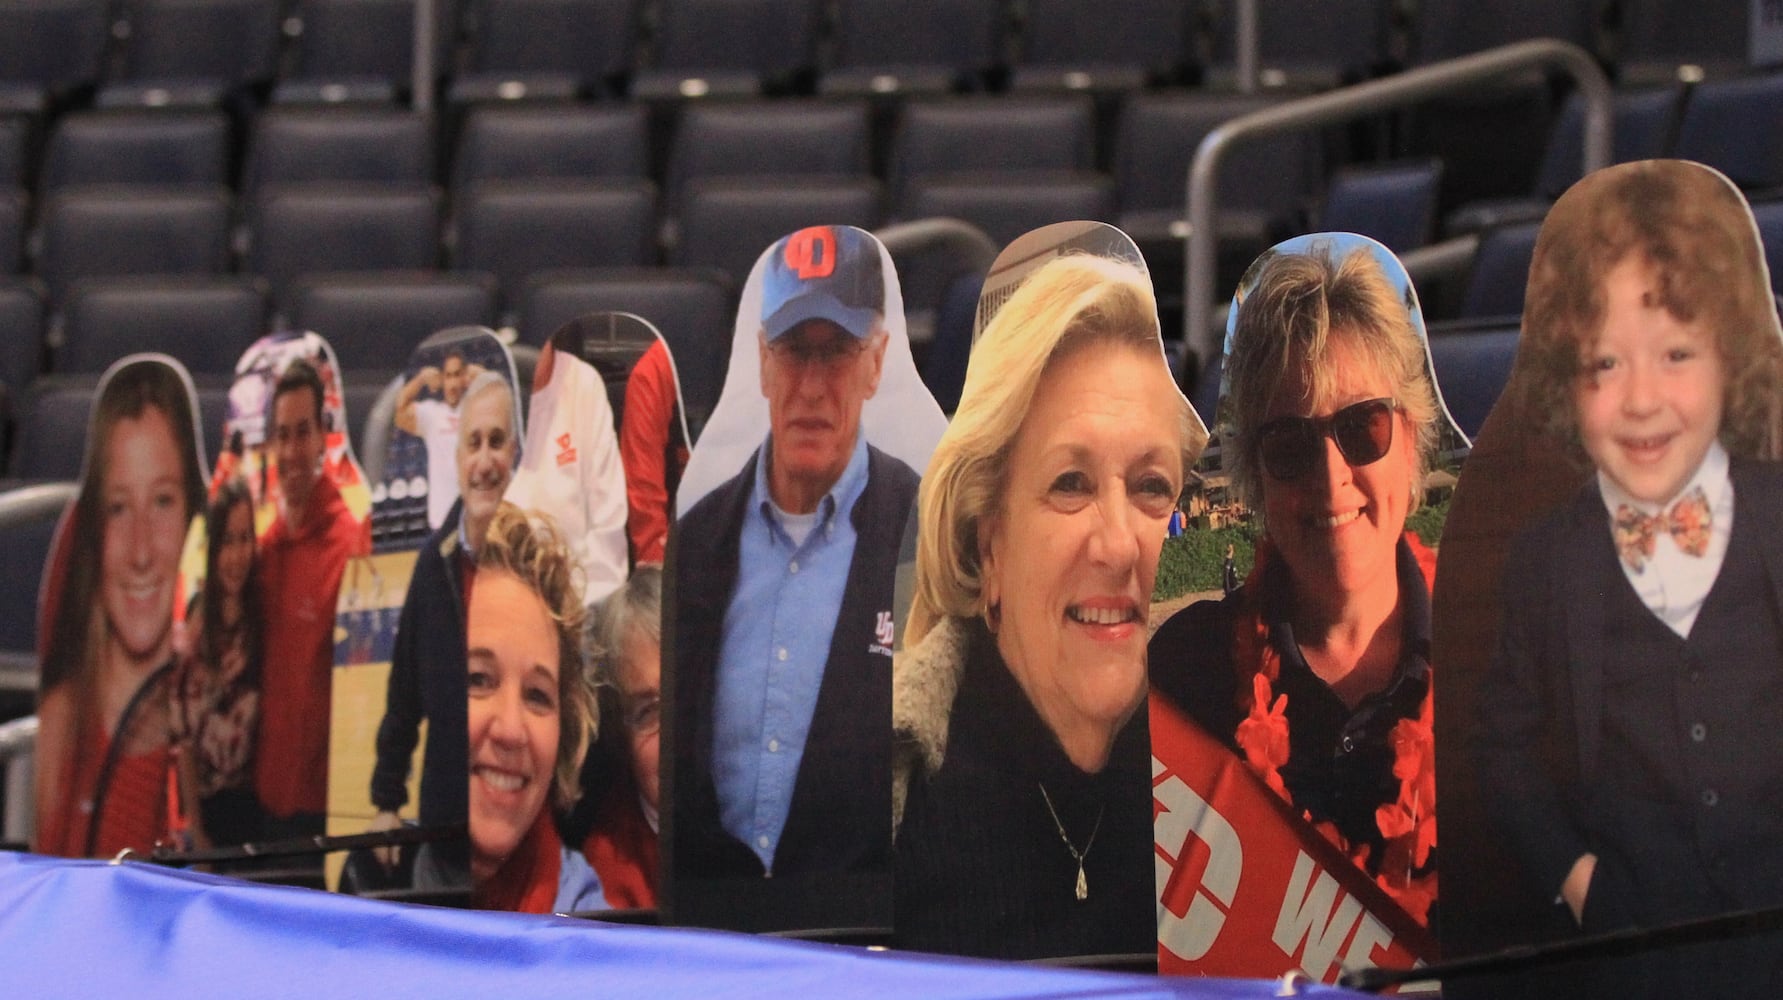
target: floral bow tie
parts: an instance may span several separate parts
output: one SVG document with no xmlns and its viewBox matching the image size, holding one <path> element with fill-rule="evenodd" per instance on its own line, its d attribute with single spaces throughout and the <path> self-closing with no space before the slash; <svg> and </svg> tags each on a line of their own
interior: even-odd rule
<svg viewBox="0 0 1783 1000">
<path fill-rule="evenodd" d="M 1700 486 L 1665 511 L 1649 516 L 1625 504 L 1618 507 L 1613 524 L 1613 533 L 1620 559 L 1635 573 L 1643 572 L 1646 561 L 1653 556 L 1656 537 L 1661 530 L 1669 533 L 1678 549 L 1686 555 L 1700 558 L 1707 550 L 1711 526 L 1711 511 L 1705 493 Z"/>
</svg>

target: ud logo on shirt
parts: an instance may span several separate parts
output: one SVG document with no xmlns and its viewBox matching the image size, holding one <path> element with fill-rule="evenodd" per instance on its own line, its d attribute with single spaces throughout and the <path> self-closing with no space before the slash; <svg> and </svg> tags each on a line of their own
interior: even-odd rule
<svg viewBox="0 0 1783 1000">
<path fill-rule="evenodd" d="M 555 440 L 559 450 L 556 456 L 556 463 L 559 468 L 575 463 L 577 457 L 577 451 L 572 442 L 572 438 L 570 432 L 565 432 Z"/>
<path fill-rule="evenodd" d="M 895 633 L 892 615 L 890 611 L 881 611 L 877 613 L 875 629 L 875 642 L 869 646 L 869 652 L 887 656 L 891 656 Z"/>
</svg>

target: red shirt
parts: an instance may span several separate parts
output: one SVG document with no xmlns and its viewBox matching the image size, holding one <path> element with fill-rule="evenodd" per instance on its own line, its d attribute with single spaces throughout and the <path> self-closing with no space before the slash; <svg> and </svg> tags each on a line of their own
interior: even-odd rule
<svg viewBox="0 0 1783 1000">
<path fill-rule="evenodd" d="M 325 812 L 335 615 L 339 589 L 348 557 L 362 551 L 362 523 L 348 511 L 333 481 L 324 475 L 316 482 L 300 532 L 294 533 L 282 515 L 260 539 L 260 573 L 265 617 L 261 707 L 255 766 L 255 785 L 262 806 L 276 818 Z"/>
<path fill-rule="evenodd" d="M 627 530 L 635 563 L 662 563 L 669 523 L 670 476 L 677 475 L 688 459 L 685 446 L 671 447 L 677 411 L 678 388 L 668 351 L 661 340 L 654 342 L 639 359 L 627 380 L 618 442 L 626 481 L 628 508 Z"/>
<path fill-rule="evenodd" d="M 582 851 L 599 878 L 604 898 L 610 907 L 625 909 L 656 908 L 659 871 L 659 842 L 657 832 L 650 827 L 633 781 L 613 781 L 601 806 L 593 828 L 583 842 Z"/>
</svg>

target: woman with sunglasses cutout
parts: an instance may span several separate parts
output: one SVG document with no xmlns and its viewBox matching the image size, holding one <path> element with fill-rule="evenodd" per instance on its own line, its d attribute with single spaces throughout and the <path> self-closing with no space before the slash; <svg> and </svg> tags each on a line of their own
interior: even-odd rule
<svg viewBox="0 0 1783 1000">
<path fill-rule="evenodd" d="M 1226 598 L 1193 604 L 1164 623 L 1148 647 L 1154 687 L 1237 752 L 1307 820 L 1320 827 L 1413 916 L 1424 921 L 1434 897 L 1434 787 L 1429 738 L 1430 587 L 1435 557 L 1404 526 L 1421 497 L 1427 455 L 1433 453 L 1439 412 L 1419 335 L 1403 299 L 1364 240 L 1342 236 L 1331 243 L 1353 247 L 1340 255 L 1321 241 L 1308 253 L 1274 253 L 1252 266 L 1255 279 L 1240 305 L 1228 349 L 1229 388 L 1221 412 L 1235 497 L 1262 515 L 1264 530 L 1251 575 Z"/>
</svg>

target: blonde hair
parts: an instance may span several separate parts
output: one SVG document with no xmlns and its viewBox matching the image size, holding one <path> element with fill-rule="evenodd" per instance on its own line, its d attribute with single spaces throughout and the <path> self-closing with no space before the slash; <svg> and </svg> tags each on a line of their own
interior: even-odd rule
<svg viewBox="0 0 1783 1000">
<path fill-rule="evenodd" d="M 1551 209 L 1537 239 L 1530 272 L 1522 335 L 1511 384 L 1523 386 L 1525 409 L 1548 435 L 1572 448 L 1574 459 L 1582 459 L 1573 392 L 1582 372 L 1581 361 L 1602 333 L 1606 306 L 1605 277 L 1631 254 L 1639 254 L 1653 270 L 1661 304 L 1681 323 L 1701 322 L 1713 338 L 1727 376 L 1720 439 L 1731 454 L 1772 459 L 1783 457 L 1783 400 L 1780 396 L 1783 337 L 1750 207 L 1736 187 L 1715 170 L 1686 160 L 1650 160 L 1610 167 L 1590 174 L 1567 191 Z"/>
<path fill-rule="evenodd" d="M 1229 462 L 1236 496 L 1256 511 L 1262 508 L 1262 473 L 1257 456 L 1258 436 L 1266 411 L 1285 379 L 1298 374 L 1307 379 L 1314 404 L 1333 398 L 1338 371 L 1329 359 L 1337 343 L 1358 352 L 1370 371 L 1384 373 L 1398 408 L 1413 428 L 1415 448 L 1409 510 L 1420 504 L 1428 457 L 1436 447 L 1438 409 L 1423 342 L 1413 327 L 1408 304 L 1395 289 L 1370 249 L 1362 246 L 1334 262 L 1329 251 L 1277 254 L 1259 262 L 1262 271 L 1238 308 L 1230 355 L 1225 361 L 1229 387 L 1226 414 L 1236 438 Z"/>
<path fill-rule="evenodd" d="M 973 618 L 985 613 L 978 526 L 999 507 L 1008 479 L 1008 460 L 1030 405 L 1046 372 L 1067 355 L 1088 344 L 1113 344 L 1156 353 L 1164 365 L 1154 294 L 1148 275 L 1132 264 L 1099 256 L 1071 254 L 1054 258 L 1028 276 L 987 325 L 970 356 L 959 408 L 935 449 L 921 485 L 914 597 L 906 629 L 907 644 L 920 641 L 942 616 Z M 1186 400 L 1177 392 L 1160 404 L 1177 406 L 1182 442 L 1182 468 L 1185 476 L 1203 444 Z"/>
<path fill-rule="evenodd" d="M 580 771 L 585 756 L 598 730 L 594 694 L 583 674 L 581 643 L 586 614 L 568 545 L 552 519 L 542 512 L 528 512 L 506 501 L 501 503 L 475 553 L 478 571 L 500 570 L 512 574 L 540 598 L 554 626 L 559 650 L 559 676 L 560 732 L 554 771 L 555 802 L 561 808 L 572 806 L 580 795 Z"/>
</svg>

